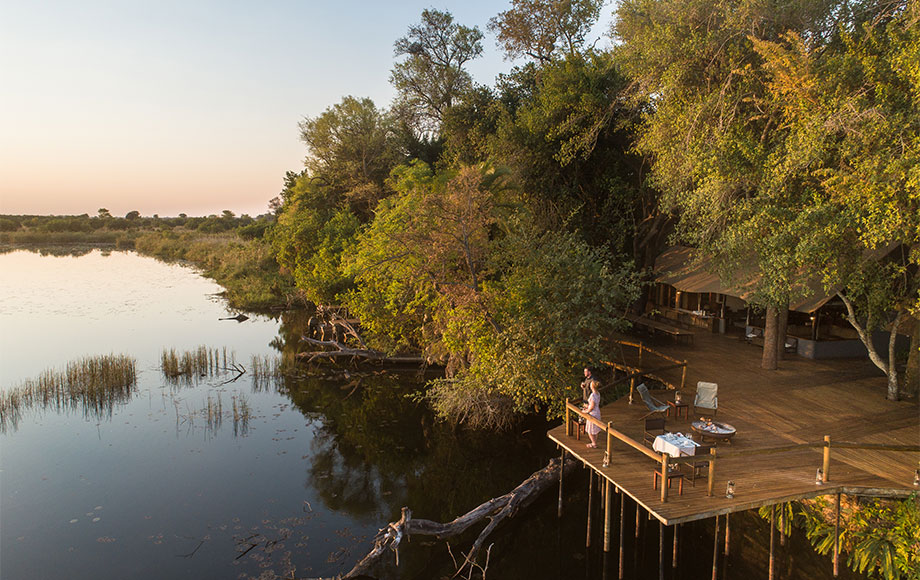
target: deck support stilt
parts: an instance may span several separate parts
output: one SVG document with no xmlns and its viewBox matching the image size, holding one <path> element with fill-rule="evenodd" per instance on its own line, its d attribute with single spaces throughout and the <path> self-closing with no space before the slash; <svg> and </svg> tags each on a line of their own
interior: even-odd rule
<svg viewBox="0 0 920 580">
<path fill-rule="evenodd" d="M 678 558 L 678 534 L 679 524 L 675 524 L 673 527 L 672 554 L 672 568 L 675 569 L 677 568 Z"/>
<path fill-rule="evenodd" d="M 714 538 L 712 564 L 712 569 L 711 580 L 717 580 L 718 562 L 719 530 L 719 517 L 717 514 L 715 517 Z"/>
<path fill-rule="evenodd" d="M 838 567 L 839 565 L 839 532 L 840 520 L 841 498 L 839 491 L 836 495 L 835 518 L 835 530 L 833 556 L 833 576 L 837 578 L 839 571 Z"/>
<path fill-rule="evenodd" d="M 588 502 L 587 521 L 586 542 L 585 544 L 586 548 L 590 548 L 591 544 L 591 537 L 592 519 L 593 507 L 594 485 L 594 474 L 592 470 L 589 474 Z"/>
<path fill-rule="evenodd" d="M 781 504 L 780 521 L 780 547 L 785 546 L 786 534 L 785 530 L 786 528 L 786 508 L 785 504 Z"/>
<path fill-rule="evenodd" d="M 659 521 L 659 580 L 664 580 L 664 545 L 665 527 L 663 522 Z"/>
<path fill-rule="evenodd" d="M 566 451 L 563 447 L 561 454 L 559 482 L 558 506 L 557 508 L 557 518 L 561 519 L 562 515 L 563 503 L 563 479 L 565 460 L 566 455 Z"/>
<path fill-rule="evenodd" d="M 611 491 L 610 488 L 611 484 L 609 480 L 605 482 L 606 493 L 605 491 L 605 504 L 604 543 L 604 551 L 606 555 L 610 550 L 610 539 L 612 507 Z"/>
<path fill-rule="evenodd" d="M 729 555 L 730 545 L 730 527 L 729 518 L 730 514 L 726 513 L 725 516 L 725 537 L 723 554 L 727 557 Z"/>
<path fill-rule="evenodd" d="M 775 504 L 771 505 L 770 526 L 769 553 L 769 560 L 768 579 L 773 580 L 774 576 L 774 547 L 775 525 Z"/>
<path fill-rule="evenodd" d="M 637 500 L 636 505 L 635 538 L 638 539 L 640 535 L 640 513 L 641 507 Z"/>
<path fill-rule="evenodd" d="M 619 533 L 619 558 L 618 579 L 623 580 L 624 576 L 624 539 L 625 517 L 625 507 L 626 495 L 622 492 L 620 495 L 620 510 Z"/>
</svg>

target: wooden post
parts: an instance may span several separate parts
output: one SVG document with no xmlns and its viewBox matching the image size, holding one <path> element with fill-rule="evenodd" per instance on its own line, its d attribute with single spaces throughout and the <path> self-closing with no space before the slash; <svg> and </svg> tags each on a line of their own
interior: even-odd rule
<svg viewBox="0 0 920 580">
<path fill-rule="evenodd" d="M 823 469 L 822 483 L 827 483 L 829 480 L 830 448 L 830 436 L 825 435 L 824 439 L 823 462 L 822 470 Z"/>
<path fill-rule="evenodd" d="M 673 527 L 672 566 L 672 568 L 677 569 L 678 553 L 678 536 L 679 524 L 675 524 Z"/>
<path fill-rule="evenodd" d="M 771 505 L 770 526 L 769 558 L 768 580 L 773 580 L 774 576 L 774 556 L 775 516 L 775 504 Z"/>
<path fill-rule="evenodd" d="M 662 503 L 667 502 L 668 496 L 668 459 L 670 456 L 666 453 L 661 453 L 661 493 L 660 498 Z"/>
<path fill-rule="evenodd" d="M 710 498 L 713 494 L 713 490 L 715 471 L 715 465 L 716 461 L 717 451 L 716 447 L 712 447 L 710 450 L 711 457 L 709 462 L 708 481 L 708 495 Z"/>
<path fill-rule="evenodd" d="M 586 543 L 586 548 L 590 548 L 591 544 L 591 536 L 592 520 L 594 488 L 594 474 L 592 470 L 589 474 L 588 504 L 587 520 Z"/>
<path fill-rule="evenodd" d="M 563 503 L 563 482 L 564 468 L 566 452 L 563 447 L 561 454 L 560 468 L 559 483 L 558 506 L 557 511 L 557 517 L 561 519 L 562 515 Z"/>
<path fill-rule="evenodd" d="M 635 538 L 638 539 L 640 534 L 639 528 L 640 524 L 640 505 L 637 500 L 636 505 Z"/>
<path fill-rule="evenodd" d="M 664 523 L 659 520 L 659 580 L 664 580 L 664 540 L 665 528 Z"/>
<path fill-rule="evenodd" d="M 604 536 L 604 553 L 609 553 L 610 548 L 611 514 L 612 516 L 611 495 L 611 484 L 609 480 L 606 480 L 605 485 L 606 490 L 605 495 L 605 513 Z"/>
<path fill-rule="evenodd" d="M 712 571 L 711 580 L 717 580 L 718 547 L 719 543 L 718 541 L 719 531 L 719 518 L 717 514 L 715 517 L 714 544 L 713 550 L 712 567 Z"/>
<path fill-rule="evenodd" d="M 634 400 L 635 382 L 635 378 L 634 376 L 630 378 L 630 383 L 629 404 L 631 404 Z"/>
<path fill-rule="evenodd" d="M 681 390 L 683 390 L 685 386 L 686 377 L 687 371 L 687 361 L 685 360 L 684 359 L 683 364 L 681 383 Z"/>
<path fill-rule="evenodd" d="M 836 495 L 836 506 L 835 529 L 833 556 L 833 573 L 834 577 L 838 577 L 839 547 L 839 535 L 840 517 L 841 495 L 838 491 Z"/>
<path fill-rule="evenodd" d="M 640 368 L 642 367 L 643 355 L 643 345 L 640 341 L 638 351 L 639 364 Z"/>
<path fill-rule="evenodd" d="M 729 555 L 730 537 L 730 527 L 729 518 L 730 514 L 726 513 L 725 516 L 725 538 L 723 554 L 727 557 Z"/>
<path fill-rule="evenodd" d="M 572 435 L 571 431 L 570 410 L 568 405 L 569 401 L 566 397 L 565 404 L 565 433 L 568 438 Z"/>
<path fill-rule="evenodd" d="M 786 504 L 781 504 L 780 519 L 780 547 L 785 546 L 785 540 L 786 536 L 785 532 L 786 522 Z"/>
<path fill-rule="evenodd" d="M 620 511 L 619 534 L 619 566 L 618 579 L 623 580 L 624 576 L 624 544 L 625 512 L 625 505 L 626 497 L 625 493 L 620 493 Z"/>
</svg>

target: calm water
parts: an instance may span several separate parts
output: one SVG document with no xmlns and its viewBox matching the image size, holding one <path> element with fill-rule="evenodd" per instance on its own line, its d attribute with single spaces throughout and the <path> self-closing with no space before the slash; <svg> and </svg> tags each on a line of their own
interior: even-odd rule
<svg viewBox="0 0 920 580">
<path fill-rule="evenodd" d="M 5 580 L 66 577 L 76 579 L 314 577 L 343 573 L 365 554 L 376 531 L 408 505 L 417 517 L 447 522 L 487 499 L 507 492 L 555 454 L 545 437 L 546 424 L 537 420 L 508 434 L 468 433 L 438 422 L 410 396 L 423 382 L 416 374 L 361 373 L 285 381 L 265 389 L 246 376 L 227 384 L 228 376 L 205 377 L 189 385 L 170 383 L 158 370 L 162 349 L 225 348 L 245 367 L 253 355 L 273 355 L 296 346 L 301 316 L 291 314 L 277 319 L 256 315 L 242 323 L 217 319 L 234 315 L 216 295 L 221 289 L 189 269 L 122 252 L 56 257 L 18 251 L 0 255 L 0 389 L 10 389 L 43 371 L 82 357 L 113 353 L 136 357 L 139 383 L 129 400 L 103 413 L 31 409 L 0 437 L 0 574 Z M 605 565 L 599 526 L 591 550 L 584 550 L 587 477 L 581 472 L 568 479 L 564 519 L 556 520 L 556 493 L 549 494 L 494 536 L 489 578 L 603 578 Z M 766 524 L 750 515 L 733 517 L 733 550 L 721 577 L 766 576 Z M 444 545 L 415 537 L 400 553 L 401 566 L 380 570 L 381 577 L 424 579 L 451 575 L 451 557 Z M 626 533 L 628 578 L 658 578 L 658 527 L 642 518 L 636 540 L 634 507 L 627 503 Z M 681 527 L 680 568 L 666 570 L 668 578 L 707 578 L 711 571 L 712 528 L 705 522 Z M 778 557 L 778 578 L 831 578 L 828 560 L 815 556 L 802 537 L 793 537 Z M 247 402 L 253 413 L 246 426 L 234 423 L 230 409 L 233 400 Z M 610 561 L 606 562 L 608 577 L 616 578 L 616 522 Z M 222 412 L 208 421 L 207 401 L 222 404 Z M 452 542 L 456 557 L 473 539 Z"/>
</svg>

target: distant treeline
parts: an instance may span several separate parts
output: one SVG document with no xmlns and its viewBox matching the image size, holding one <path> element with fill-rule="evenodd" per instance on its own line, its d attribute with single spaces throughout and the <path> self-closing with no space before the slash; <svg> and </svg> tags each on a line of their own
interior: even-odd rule
<svg viewBox="0 0 920 580">
<path fill-rule="evenodd" d="M 94 217 L 87 214 L 71 215 L 0 215 L 0 243 L 28 243 L 55 242 L 62 237 L 53 234 L 96 234 L 83 239 L 87 241 L 97 240 L 103 243 L 113 243 L 119 240 L 127 240 L 131 237 L 119 237 L 118 233 L 146 230 L 169 230 L 180 228 L 207 233 L 221 233 L 234 231 L 246 239 L 261 238 L 273 221 L 273 216 L 268 214 L 261 215 L 254 218 L 248 215 L 236 216 L 231 210 L 225 210 L 219 215 L 214 214 L 204 217 L 190 217 L 183 213 L 176 217 L 143 216 L 137 211 L 128 212 L 123 218 L 114 216 L 102 207 Z M 82 240 L 72 237 L 71 241 L 64 238 L 63 242 Z"/>
</svg>

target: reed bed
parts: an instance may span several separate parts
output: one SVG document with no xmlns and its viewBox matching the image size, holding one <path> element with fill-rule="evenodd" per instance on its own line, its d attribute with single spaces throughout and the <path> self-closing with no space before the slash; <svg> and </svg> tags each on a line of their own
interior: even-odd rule
<svg viewBox="0 0 920 580">
<path fill-rule="evenodd" d="M 250 362 L 250 368 L 252 387 L 253 392 L 282 391 L 284 387 L 284 379 L 289 378 L 297 378 L 305 375 L 304 366 L 298 365 L 294 352 L 285 352 L 280 355 L 253 355 Z"/>
<path fill-rule="evenodd" d="M 239 372 L 239 369 L 235 368 L 235 353 L 225 348 L 211 348 L 203 345 L 189 351 L 178 352 L 174 349 L 163 349 L 161 356 L 161 369 L 167 380 L 175 384 L 182 382 L 187 383 L 196 382 L 204 377 L 211 378 L 229 372 Z"/>
<path fill-rule="evenodd" d="M 133 393 L 137 379 L 136 361 L 132 356 L 110 354 L 96 357 L 88 357 L 68 363 L 64 369 L 49 369 L 42 372 L 34 379 L 26 380 L 20 385 L 0 395 L 0 431 L 4 432 L 17 427 L 25 410 L 34 407 L 64 411 L 82 408 L 85 415 L 100 418 L 111 417 L 114 406 L 128 401 Z"/>
</svg>

